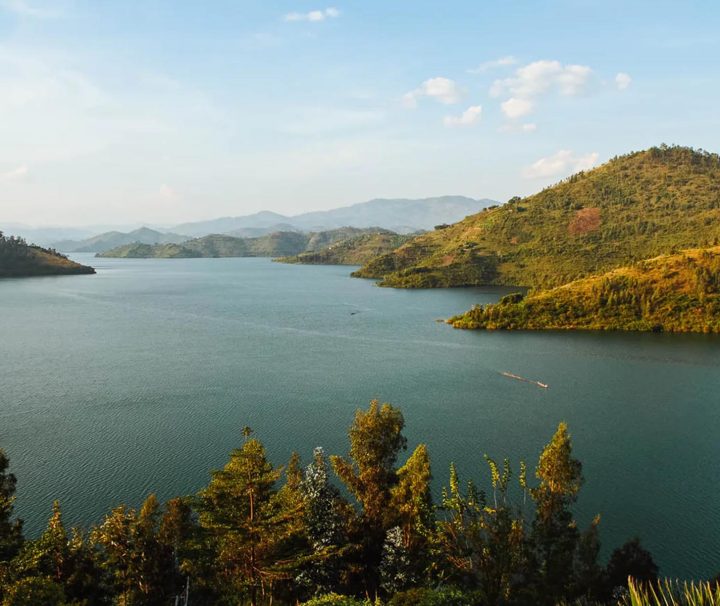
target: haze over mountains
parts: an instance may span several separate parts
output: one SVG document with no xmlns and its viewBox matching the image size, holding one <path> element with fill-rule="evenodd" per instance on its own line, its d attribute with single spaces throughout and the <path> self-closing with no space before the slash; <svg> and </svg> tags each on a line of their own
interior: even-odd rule
<svg viewBox="0 0 720 606">
<path fill-rule="evenodd" d="M 82 240 L 65 240 L 52 243 L 54 249 L 69 252 L 102 252 L 112 248 L 135 243 L 143 244 L 178 243 L 187 239 L 184 235 L 162 232 L 145 227 L 127 233 L 116 231 L 107 232 Z"/>
<path fill-rule="evenodd" d="M 474 199 L 463 196 L 444 196 L 424 199 L 378 199 L 332 210 L 310 212 L 288 217 L 268 210 L 245 216 L 216 218 L 212 220 L 181 224 L 167 229 L 152 229 L 145 227 L 128 232 L 113 230 L 85 239 L 47 239 L 41 230 L 33 230 L 31 235 L 26 229 L 14 232 L 31 240 L 67 252 L 90 252 L 101 253 L 119 247 L 137 243 L 150 245 L 163 244 L 177 244 L 193 238 L 198 238 L 213 234 L 222 234 L 246 238 L 254 238 L 275 232 L 322 232 L 344 227 L 367 228 L 381 228 L 403 233 L 432 229 L 438 224 L 453 223 L 496 203 L 488 199 Z"/>
<path fill-rule="evenodd" d="M 376 199 L 346 207 L 325 211 L 310 212 L 292 216 L 287 216 L 267 211 L 246 216 L 221 218 L 209 221 L 182 224 L 172 228 L 174 232 L 195 236 L 201 236 L 213 233 L 225 233 L 244 236 L 252 234 L 234 232 L 250 228 L 277 231 L 285 230 L 312 231 L 323 231 L 348 226 L 361 228 L 380 227 L 400 233 L 409 233 L 414 231 L 431 229 L 439 223 L 453 223 L 488 206 L 496 204 L 494 200 L 484 199 L 478 200 L 462 196 L 443 196 L 423 199 Z"/>
</svg>

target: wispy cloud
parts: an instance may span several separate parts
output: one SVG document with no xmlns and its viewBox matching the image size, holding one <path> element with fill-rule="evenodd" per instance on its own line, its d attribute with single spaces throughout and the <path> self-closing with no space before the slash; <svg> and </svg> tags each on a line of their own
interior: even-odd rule
<svg viewBox="0 0 720 606">
<path fill-rule="evenodd" d="M 479 105 L 475 106 L 471 106 L 460 115 L 458 116 L 446 116 L 442 122 L 448 127 L 457 127 L 470 126 L 476 124 L 480 121 L 482 114 L 482 107 Z"/>
<path fill-rule="evenodd" d="M 455 81 L 444 77 L 435 77 L 425 81 L 417 88 L 405 94 L 403 98 L 403 104 L 408 108 L 416 108 L 419 98 L 426 97 L 434 99 L 443 104 L 450 105 L 458 103 L 462 97 L 461 92 Z"/>
<path fill-rule="evenodd" d="M 329 19 L 338 18 L 340 15 L 340 11 L 334 7 L 330 7 L 320 10 L 313 10 L 306 13 L 294 12 L 288 13 L 284 16 L 284 20 L 288 22 L 297 22 L 301 21 L 314 22 L 321 22 Z"/>
<path fill-rule="evenodd" d="M 60 16 L 60 12 L 55 8 L 49 8 L 31 3 L 26 0 L 0 0 L 0 8 L 7 10 L 21 16 L 37 18 L 43 19 L 48 18 L 54 18 Z"/>
<path fill-rule="evenodd" d="M 523 173 L 523 177 L 527 179 L 537 179 L 563 176 L 591 168 L 596 165 L 600 155 L 596 152 L 583 155 L 578 155 L 569 150 L 560 150 L 554 154 L 540 159 L 524 169 Z"/>
<path fill-rule="evenodd" d="M 632 78 L 626 73 L 621 72 L 616 75 L 615 79 L 615 83 L 618 90 L 625 90 L 630 86 L 632 82 Z"/>
<path fill-rule="evenodd" d="M 505 56 L 498 59 L 487 61 L 482 63 L 476 67 L 468 70 L 467 71 L 472 74 L 480 74 L 494 69 L 511 66 L 517 64 L 518 61 L 512 56 Z"/>
</svg>

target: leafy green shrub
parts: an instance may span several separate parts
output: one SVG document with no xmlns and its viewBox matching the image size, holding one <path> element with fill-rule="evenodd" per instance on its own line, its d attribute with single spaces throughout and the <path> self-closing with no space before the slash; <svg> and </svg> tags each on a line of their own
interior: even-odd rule
<svg viewBox="0 0 720 606">
<path fill-rule="evenodd" d="M 307 602 L 303 602 L 303 606 L 371 606 L 371 603 L 367 600 L 362 600 L 362 601 L 352 597 L 333 593 L 313 598 Z"/>
<path fill-rule="evenodd" d="M 395 594 L 388 603 L 388 606 L 480 606 L 482 603 L 478 595 L 464 592 L 455 588 L 430 589 L 426 588 L 416 588 Z"/>
</svg>

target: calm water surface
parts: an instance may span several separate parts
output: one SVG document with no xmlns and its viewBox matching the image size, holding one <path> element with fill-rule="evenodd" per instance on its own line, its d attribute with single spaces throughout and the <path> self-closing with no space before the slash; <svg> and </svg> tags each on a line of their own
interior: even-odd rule
<svg viewBox="0 0 720 606">
<path fill-rule="evenodd" d="M 307 459 L 316 444 L 338 454 L 347 451 L 345 432 L 354 411 L 375 397 L 403 407 L 410 445 L 429 443 L 437 487 L 446 481 L 449 461 L 455 461 L 464 477 L 486 478 L 482 454 L 533 462 L 560 420 L 568 421 L 587 480 L 577 509 L 584 523 L 600 512 L 603 546 L 608 549 L 637 534 L 652 551 L 665 575 L 711 575 L 720 569 L 720 339 L 703 336 L 464 332 L 436 322 L 479 302 L 495 301 L 499 291 L 473 289 L 410 291 L 375 288 L 372 282 L 348 278 L 349 268 L 281 265 L 262 259 L 108 260 L 76 256 L 97 266 L 99 275 L 0 281 L 0 444 L 8 453 L 18 480 L 17 508 L 32 534 L 44 526 L 54 497 L 61 499 L 68 523 L 92 523 L 121 500 L 136 506 L 152 490 L 161 498 L 193 492 L 208 482 L 208 470 L 224 465 L 229 451 L 241 442 L 240 427 L 250 425 L 279 465 L 296 449 Z M 500 376 L 504 370 L 549 383 L 548 390 Z"/>
</svg>

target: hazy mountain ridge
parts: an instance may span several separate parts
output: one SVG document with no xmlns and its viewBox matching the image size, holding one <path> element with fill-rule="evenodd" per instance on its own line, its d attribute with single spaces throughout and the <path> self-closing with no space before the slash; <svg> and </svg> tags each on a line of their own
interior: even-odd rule
<svg viewBox="0 0 720 606">
<path fill-rule="evenodd" d="M 256 238 L 239 238 L 223 234 L 215 234 L 186 241 L 180 244 L 172 243 L 151 245 L 138 243 L 129 244 L 98 254 L 99 257 L 130 258 L 195 258 L 208 257 L 212 258 L 223 257 L 280 257 L 296 255 L 306 251 L 314 251 L 337 241 L 342 241 L 367 233 L 377 233 L 377 228 L 363 229 L 347 227 L 316 233 L 288 232 L 276 232 Z"/>
<path fill-rule="evenodd" d="M 350 226 L 361 229 L 373 228 L 386 229 L 399 233 L 411 233 L 433 228 L 436 224 L 453 222 L 496 202 L 489 199 L 475 200 L 461 196 L 445 196 L 425 199 L 378 199 L 328 211 L 318 211 L 292 216 L 286 216 L 269 211 L 262 211 L 251 215 L 236 217 L 223 217 L 206 221 L 181 224 L 166 230 L 144 227 L 128 232 L 112 230 L 88 238 L 72 239 L 51 238 L 51 247 L 66 252 L 105 252 L 112 249 L 133 244 L 179 244 L 194 238 L 220 234 L 245 238 L 256 238 L 276 232 L 294 232 L 321 233 Z M 39 234 L 46 232 L 54 233 L 52 229 L 34 231 Z"/>
<path fill-rule="evenodd" d="M 68 240 L 53 243 L 53 248 L 67 252 L 103 252 L 110 249 L 125 245 L 137 243 L 142 244 L 179 243 L 185 241 L 188 237 L 178 234 L 158 231 L 146 227 L 142 227 L 127 233 L 112 230 L 80 241 Z"/>
<path fill-rule="evenodd" d="M 619 157 L 593 170 L 579 173 L 554 186 L 523 199 L 515 198 L 497 208 L 485 210 L 448 227 L 417 237 L 390 253 L 374 259 L 357 272 L 355 276 L 381 279 L 380 285 L 398 287 L 440 287 L 496 284 L 548 288 L 679 249 L 710 245 L 720 237 L 720 156 L 683 147 L 661 146 Z"/>
<path fill-rule="evenodd" d="M 236 230 L 252 228 L 259 229 L 263 228 L 277 231 L 279 226 L 286 230 L 290 228 L 302 231 L 325 231 L 346 226 L 361 228 L 378 227 L 404 233 L 433 228 L 436 224 L 454 222 L 485 207 L 496 204 L 493 200 L 483 199 L 477 200 L 463 196 L 442 196 L 433 198 L 417 199 L 377 199 L 327 211 L 315 211 L 292 216 L 286 216 L 267 211 L 241 217 L 227 217 L 206 221 L 181 224 L 171 228 L 174 232 L 197 236 L 207 235 L 211 233 L 231 233 Z"/>
</svg>

